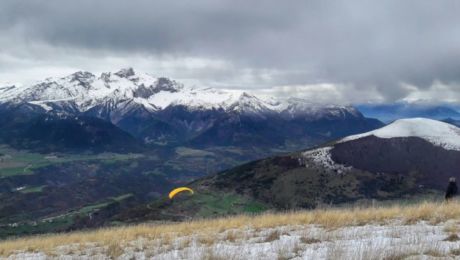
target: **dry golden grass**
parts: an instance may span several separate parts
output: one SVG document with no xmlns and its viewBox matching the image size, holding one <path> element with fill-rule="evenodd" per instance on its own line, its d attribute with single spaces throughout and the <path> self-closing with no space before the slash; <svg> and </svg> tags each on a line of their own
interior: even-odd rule
<svg viewBox="0 0 460 260">
<path fill-rule="evenodd" d="M 443 229 L 445 232 L 455 234 L 459 232 L 459 227 L 457 222 L 455 221 L 447 221 L 444 226 L 444 229 Z"/>
<path fill-rule="evenodd" d="M 256 216 L 244 215 L 226 218 L 197 220 L 173 224 L 145 224 L 113 228 L 105 228 L 92 231 L 45 235 L 0 241 L 0 255 L 9 255 L 17 250 L 38 251 L 53 253 L 57 247 L 63 245 L 93 243 L 103 246 L 108 246 L 135 240 L 142 237 L 151 240 L 161 238 L 166 243 L 180 236 L 185 236 L 193 234 L 198 235 L 201 243 L 208 244 L 216 234 L 226 230 L 247 227 L 257 230 L 286 225 L 303 225 L 314 224 L 332 229 L 345 226 L 384 223 L 396 219 L 408 224 L 423 220 L 432 223 L 438 223 L 453 219 L 460 219 L 460 203 L 456 202 L 446 203 L 426 203 L 416 204 L 418 205 L 402 206 L 398 205 L 374 208 L 353 208 L 325 209 L 279 213 L 269 213 Z M 118 253 L 116 249 L 112 247 L 114 256 Z"/>
<path fill-rule="evenodd" d="M 457 234 L 450 234 L 448 237 L 443 240 L 443 241 L 447 241 L 454 242 L 460 240 L 460 239 Z"/>
<path fill-rule="evenodd" d="M 236 241 L 239 236 L 242 236 L 238 234 L 237 231 L 233 230 L 229 230 L 231 231 L 227 231 L 227 232 L 224 239 L 225 241 L 234 242 Z"/>
<path fill-rule="evenodd" d="M 280 235 L 281 235 L 279 231 L 277 230 L 273 230 L 275 231 L 271 231 L 266 238 L 264 242 L 270 242 L 280 239 Z"/>
<path fill-rule="evenodd" d="M 320 240 L 315 238 L 305 237 L 301 237 L 300 240 L 302 243 L 307 244 L 312 244 L 319 243 L 322 241 Z"/>
<path fill-rule="evenodd" d="M 456 256 L 460 256 L 460 249 L 452 249 L 450 252 L 450 254 Z"/>
<path fill-rule="evenodd" d="M 114 259 L 118 257 L 123 254 L 123 250 L 121 246 L 117 243 L 116 242 L 112 242 L 112 243 L 108 245 L 107 251 L 107 255 Z"/>
</svg>

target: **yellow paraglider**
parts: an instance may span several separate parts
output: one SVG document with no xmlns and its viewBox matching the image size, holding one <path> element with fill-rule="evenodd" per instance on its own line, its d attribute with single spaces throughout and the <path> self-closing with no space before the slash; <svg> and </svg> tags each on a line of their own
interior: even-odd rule
<svg viewBox="0 0 460 260">
<path fill-rule="evenodd" d="M 169 193 L 169 199 L 171 199 L 179 193 L 185 191 L 187 191 L 191 193 L 192 194 L 194 194 L 194 191 L 191 189 L 187 187 L 180 187 L 178 188 L 177 188 L 173 190 Z"/>
</svg>

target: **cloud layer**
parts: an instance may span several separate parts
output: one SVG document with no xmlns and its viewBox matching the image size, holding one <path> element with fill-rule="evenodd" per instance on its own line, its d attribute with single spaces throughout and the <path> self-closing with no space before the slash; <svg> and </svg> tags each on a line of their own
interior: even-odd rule
<svg viewBox="0 0 460 260">
<path fill-rule="evenodd" d="M 77 69 L 96 71 L 114 70 L 121 66 L 130 66 L 162 76 L 169 76 L 188 82 L 219 87 L 252 89 L 260 92 L 321 98 L 325 102 L 386 102 L 417 97 L 441 101 L 458 102 L 460 74 L 460 2 L 453 0 L 440 1 L 412 0 L 403 1 L 397 0 L 376 1 L 356 0 L 286 1 L 264 0 L 247 1 L 239 0 L 226 1 L 204 0 L 185 1 L 147 0 L 124 1 L 118 0 L 85 0 L 73 1 L 51 0 L 3 0 L 0 4 L 0 81 L 20 81 L 67 73 Z M 450 92 L 448 101 L 445 94 L 437 94 L 437 88 Z"/>
</svg>

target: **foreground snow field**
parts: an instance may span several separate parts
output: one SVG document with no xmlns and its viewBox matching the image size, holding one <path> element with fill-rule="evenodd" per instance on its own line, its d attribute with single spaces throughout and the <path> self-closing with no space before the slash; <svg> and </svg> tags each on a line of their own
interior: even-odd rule
<svg viewBox="0 0 460 260">
<path fill-rule="evenodd" d="M 147 223 L 136 225 L 106 228 L 88 231 L 27 237 L 0 241 L 0 259 L 226 259 L 393 259 L 460 259 L 460 201 L 453 201 L 449 203 L 433 202 L 424 202 L 413 204 L 396 203 L 392 205 L 367 207 L 347 207 L 261 214 L 253 216 L 249 215 L 241 215 L 222 218 L 193 220 L 179 223 Z"/>
<path fill-rule="evenodd" d="M 404 225 L 395 221 L 384 225 L 369 225 L 328 229 L 323 228 L 313 225 L 301 225 L 283 226 L 258 230 L 249 228 L 233 229 L 221 232 L 212 237 L 196 235 L 180 236 L 172 240 L 159 238 L 151 240 L 142 237 L 124 244 L 102 247 L 88 244 L 84 245 L 76 244 L 61 246 L 51 256 L 41 252 L 24 252 L 11 255 L 6 259 L 46 259 L 55 257 L 63 259 L 81 258 L 88 259 L 185 259 L 428 259 L 440 257 L 450 259 L 460 258 L 460 242 L 456 234 L 460 221 L 449 220 L 449 221 L 435 225 L 424 222 L 408 225 Z"/>
</svg>

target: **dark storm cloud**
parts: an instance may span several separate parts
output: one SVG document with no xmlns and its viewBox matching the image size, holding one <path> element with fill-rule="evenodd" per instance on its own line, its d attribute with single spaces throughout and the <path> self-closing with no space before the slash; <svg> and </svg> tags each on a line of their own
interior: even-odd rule
<svg viewBox="0 0 460 260">
<path fill-rule="evenodd" d="M 148 0 L 130 1 L 112 0 L 108 1 L 86 0 L 73 1 L 53 0 L 5 0 L 0 2 L 0 36 L 15 39 L 15 50 L 35 41 L 52 48 L 63 48 L 114 55 L 129 54 L 183 57 L 194 57 L 226 61 L 234 70 L 231 75 L 239 74 L 238 68 L 244 68 L 257 74 L 261 71 L 276 71 L 271 78 L 262 80 L 265 85 L 299 85 L 326 82 L 353 86 L 354 92 L 371 88 L 387 100 L 402 99 L 414 90 L 403 87 L 400 83 L 407 83 L 423 91 L 430 88 L 436 80 L 456 87 L 460 80 L 460 2 L 454 0 L 442 1 L 407 0 L 367 1 L 323 1 L 244 1 L 240 0 L 224 1 L 213 0 L 175 1 Z M 225 71 L 210 70 L 206 77 L 221 80 Z"/>
</svg>

